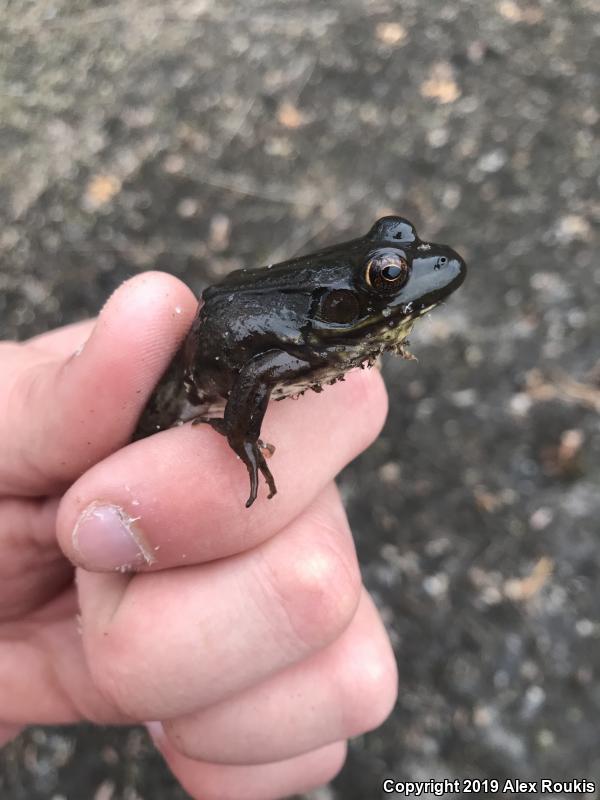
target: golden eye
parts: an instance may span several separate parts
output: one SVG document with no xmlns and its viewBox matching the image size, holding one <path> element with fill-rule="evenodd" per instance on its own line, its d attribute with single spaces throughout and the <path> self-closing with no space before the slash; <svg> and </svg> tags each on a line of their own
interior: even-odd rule
<svg viewBox="0 0 600 800">
<path fill-rule="evenodd" d="M 365 271 L 365 279 L 367 284 L 376 290 L 385 291 L 397 291 L 407 281 L 409 274 L 409 267 L 407 259 L 395 252 L 390 253 L 381 253 L 372 257 L 367 263 Z"/>
</svg>

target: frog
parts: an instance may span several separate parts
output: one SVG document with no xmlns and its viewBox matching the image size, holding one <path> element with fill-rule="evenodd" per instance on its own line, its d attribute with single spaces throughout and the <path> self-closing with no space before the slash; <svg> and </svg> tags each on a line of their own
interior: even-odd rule
<svg viewBox="0 0 600 800">
<path fill-rule="evenodd" d="M 379 218 L 365 235 L 269 266 L 234 270 L 219 283 L 204 289 L 192 326 L 148 400 L 133 436 L 134 441 L 185 422 L 208 424 L 225 438 L 247 469 L 251 488 L 245 507 L 250 508 L 257 499 L 260 473 L 267 484 L 269 500 L 278 492 L 267 460 L 276 450 L 259 437 L 268 402 L 298 396 L 308 390 L 321 392 L 325 386 L 343 380 L 348 371 L 373 365 L 383 352 L 392 352 L 406 359 L 415 358 L 408 350 L 408 338 L 416 321 L 434 309 L 464 282 L 467 267 L 463 258 L 447 245 L 420 240 L 414 225 L 403 216 L 390 215 Z"/>
</svg>

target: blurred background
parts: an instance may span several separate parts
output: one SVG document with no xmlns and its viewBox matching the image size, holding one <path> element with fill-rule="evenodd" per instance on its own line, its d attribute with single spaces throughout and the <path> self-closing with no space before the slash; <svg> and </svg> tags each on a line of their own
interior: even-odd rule
<svg viewBox="0 0 600 800">
<path fill-rule="evenodd" d="M 382 728 L 353 742 L 345 769 L 332 785 L 311 796 L 320 800 L 379 798 L 383 775 L 406 779 L 493 777 L 600 779 L 600 266 L 598 262 L 599 62 L 600 8 L 595 0 L 434 0 L 352 0 L 343 3 L 210 0 L 41 0 L 0 2 L 0 334 L 19 339 L 95 314 L 116 285 L 139 271 L 157 267 L 179 275 L 197 292 L 232 269 L 263 264 L 364 233 L 379 215 L 395 212 L 411 218 L 424 239 L 448 242 L 465 256 L 471 270 L 463 288 L 413 332 L 412 345 L 418 364 L 390 358 L 383 364 L 391 397 L 389 420 L 378 442 L 341 475 L 340 484 L 354 529 L 365 581 L 381 609 L 397 652 L 401 691 L 394 714 Z M 0 796 L 3 800 L 185 798 L 139 730 L 81 728 L 32 729 L 0 753 Z"/>
</svg>

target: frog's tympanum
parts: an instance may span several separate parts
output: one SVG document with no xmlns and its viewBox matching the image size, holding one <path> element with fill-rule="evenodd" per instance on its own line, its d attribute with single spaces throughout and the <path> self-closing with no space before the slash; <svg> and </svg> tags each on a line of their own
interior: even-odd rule
<svg viewBox="0 0 600 800">
<path fill-rule="evenodd" d="M 207 288 L 190 332 L 150 398 L 133 437 L 138 439 L 187 420 L 208 423 L 228 440 L 230 446 L 246 466 L 251 480 L 247 508 L 256 500 L 259 470 L 268 484 L 270 498 L 277 492 L 265 455 L 275 450 L 258 438 L 269 398 L 280 400 L 342 380 L 347 370 L 371 364 L 385 350 L 410 358 L 405 341 L 416 319 L 432 309 L 462 284 L 467 269 L 464 260 L 448 246 L 422 241 L 411 223 L 402 217 L 388 216 L 378 220 L 365 236 L 261 269 L 244 269 L 230 273 L 219 285 Z"/>
</svg>

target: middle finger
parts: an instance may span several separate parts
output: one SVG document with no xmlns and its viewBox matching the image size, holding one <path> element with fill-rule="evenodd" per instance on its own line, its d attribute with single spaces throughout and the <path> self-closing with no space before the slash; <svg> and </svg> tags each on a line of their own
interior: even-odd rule
<svg viewBox="0 0 600 800">
<path fill-rule="evenodd" d="M 174 747 L 189 758 L 211 763 L 238 764 L 266 763 L 288 759 L 335 742 L 348 739 L 377 727 L 390 713 L 397 696 L 397 672 L 395 658 L 383 624 L 372 600 L 363 589 L 360 605 L 349 626 L 337 640 L 315 655 L 220 703 L 165 723 L 165 730 Z"/>
<path fill-rule="evenodd" d="M 230 558 L 191 567 L 133 576 L 79 573 L 83 641 L 91 671 L 100 690 L 122 712 L 137 719 L 165 719 L 185 714 L 222 700 L 311 655 L 337 638 L 352 620 L 359 602 L 361 581 L 353 542 L 336 488 L 332 484 L 279 535 L 253 549 Z"/>
</svg>

